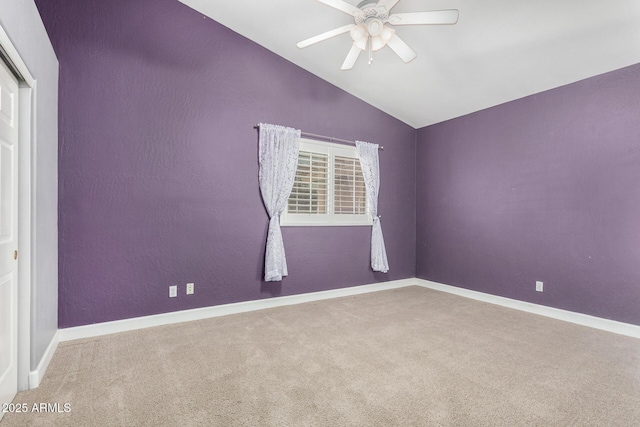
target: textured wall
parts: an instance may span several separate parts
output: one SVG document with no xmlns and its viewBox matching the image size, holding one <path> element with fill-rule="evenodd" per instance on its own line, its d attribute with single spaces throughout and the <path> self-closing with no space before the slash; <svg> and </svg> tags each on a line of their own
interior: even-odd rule
<svg viewBox="0 0 640 427">
<path fill-rule="evenodd" d="M 57 190 L 58 174 L 58 140 L 57 123 L 58 89 L 58 63 L 35 4 L 29 0 L 1 0 L 0 5 L 0 23 L 28 68 L 33 78 L 37 79 L 37 87 L 35 107 L 35 141 L 31 148 L 32 197 L 31 204 L 32 215 L 31 232 L 31 282 L 30 369 L 35 371 L 57 330 L 58 263 L 58 239 L 57 218 L 58 196 Z"/>
<path fill-rule="evenodd" d="M 640 88 L 640 64 L 419 130 L 417 150 L 417 277 L 471 289 L 640 325 Z M 535 292 L 535 280 L 544 281 L 544 293 Z"/>
<path fill-rule="evenodd" d="M 59 326 L 66 327 L 220 304 L 343 287 L 415 276 L 415 130 L 305 71 L 174 0 L 72 0 L 42 1 L 37 3 L 60 62 L 60 186 Z M 280 285 L 261 282 L 268 219 L 261 200 L 258 187 L 257 133 L 253 126 L 261 121 L 301 128 L 305 131 L 384 144 L 381 156 L 382 186 L 379 200 L 391 272 L 374 275 L 368 266 L 370 227 L 282 228 L 289 265 L 289 275 Z M 184 296 L 184 284 L 190 280 L 196 283 L 195 296 Z M 168 299 L 168 285 L 181 284 L 178 298 Z"/>
</svg>

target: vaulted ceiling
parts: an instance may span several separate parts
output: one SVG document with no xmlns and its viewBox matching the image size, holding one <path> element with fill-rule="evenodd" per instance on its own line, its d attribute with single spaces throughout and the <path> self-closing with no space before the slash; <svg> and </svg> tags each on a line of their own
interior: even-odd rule
<svg viewBox="0 0 640 427">
<path fill-rule="evenodd" d="M 459 19 L 456 25 L 396 26 L 396 32 L 418 55 L 412 62 L 404 63 L 387 47 L 373 53 L 374 61 L 368 66 L 366 55 L 361 55 L 352 70 L 342 72 L 340 68 L 353 43 L 348 32 L 303 49 L 296 47 L 297 42 L 338 27 L 353 23 L 351 16 L 316 0 L 179 0 L 187 5 L 327 81 L 414 127 L 419 128 L 640 62 L 640 2 L 636 0 L 620 0 L 613 2 L 598 0 L 402 0 L 392 9 L 392 13 L 453 9 L 459 9 Z M 360 0 L 344 0 L 356 6 Z"/>
</svg>

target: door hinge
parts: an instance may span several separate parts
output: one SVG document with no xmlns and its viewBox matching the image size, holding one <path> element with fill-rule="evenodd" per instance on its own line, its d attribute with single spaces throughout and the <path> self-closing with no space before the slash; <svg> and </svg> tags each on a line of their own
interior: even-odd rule
<svg viewBox="0 0 640 427">
<path fill-rule="evenodd" d="M 18 251 L 16 250 L 14 250 L 14 255 L 13 253 L 14 260 L 17 260 L 18 255 Z"/>
</svg>

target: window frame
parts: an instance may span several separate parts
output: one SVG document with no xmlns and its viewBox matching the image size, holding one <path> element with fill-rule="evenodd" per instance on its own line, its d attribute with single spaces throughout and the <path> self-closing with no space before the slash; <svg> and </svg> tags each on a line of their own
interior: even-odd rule
<svg viewBox="0 0 640 427">
<path fill-rule="evenodd" d="M 322 141 L 301 138 L 300 143 L 300 151 L 324 154 L 328 155 L 327 199 L 327 214 L 316 214 L 288 213 L 288 200 L 286 209 L 281 216 L 280 221 L 281 226 L 371 226 L 373 222 L 371 217 L 368 199 L 368 195 L 365 187 L 365 214 L 338 214 L 334 213 L 335 185 L 335 156 L 353 158 L 359 162 L 359 158 L 355 146 L 351 146 Z"/>
</svg>

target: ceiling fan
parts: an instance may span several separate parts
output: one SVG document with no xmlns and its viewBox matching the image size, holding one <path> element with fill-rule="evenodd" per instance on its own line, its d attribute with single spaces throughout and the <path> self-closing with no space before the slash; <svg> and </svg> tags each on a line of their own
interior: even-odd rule
<svg viewBox="0 0 640 427">
<path fill-rule="evenodd" d="M 338 35 L 349 32 L 353 42 L 351 49 L 341 67 L 342 71 L 352 69 L 361 52 L 369 49 L 369 65 L 373 60 L 372 52 L 388 46 L 405 62 L 409 62 L 416 58 L 417 54 L 403 41 L 395 34 L 395 30 L 388 25 L 428 25 L 453 24 L 457 22 L 459 13 L 457 9 L 422 12 L 389 14 L 389 11 L 401 0 L 363 0 L 356 7 L 342 0 L 317 0 L 320 2 L 353 16 L 356 23 L 343 26 L 299 42 L 296 46 L 303 48 Z"/>
</svg>

